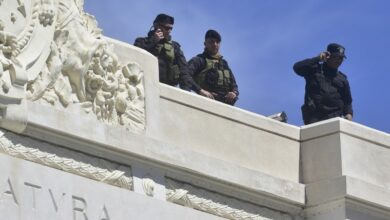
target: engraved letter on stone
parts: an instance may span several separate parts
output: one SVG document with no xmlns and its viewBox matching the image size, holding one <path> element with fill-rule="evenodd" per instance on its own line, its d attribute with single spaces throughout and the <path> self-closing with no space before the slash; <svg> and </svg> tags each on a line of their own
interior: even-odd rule
<svg viewBox="0 0 390 220">
<path fill-rule="evenodd" d="M 35 189 L 40 189 L 43 187 L 36 185 L 32 184 L 27 182 L 23 183 L 27 186 L 31 187 L 32 191 L 32 199 L 33 207 L 35 210 L 36 206 L 36 198 Z"/>
<path fill-rule="evenodd" d="M 16 197 L 15 192 L 12 186 L 11 180 L 9 178 L 7 182 L 8 186 L 8 189 L 7 189 L 3 192 L 3 196 L 4 194 L 7 195 L 11 195 L 16 205 L 18 205 L 18 202 Z"/>
<path fill-rule="evenodd" d="M 78 220 L 81 218 L 77 218 L 78 214 L 76 213 L 78 212 L 82 214 L 84 220 L 88 220 L 87 213 L 86 215 L 87 204 L 85 200 L 85 199 L 76 196 L 72 196 L 73 208 L 73 214 L 74 220 Z"/>
<path fill-rule="evenodd" d="M 100 215 L 99 220 L 110 220 L 106 206 L 104 204 L 102 211 Z"/>
<path fill-rule="evenodd" d="M 55 211 L 58 212 L 59 207 L 57 206 L 59 205 L 56 201 L 55 197 L 51 189 L 49 189 L 49 193 L 52 200 Z M 63 197 L 67 194 L 66 193 L 62 193 L 62 198 L 60 198 L 60 201 L 62 203 L 61 201 L 63 201 Z"/>
</svg>

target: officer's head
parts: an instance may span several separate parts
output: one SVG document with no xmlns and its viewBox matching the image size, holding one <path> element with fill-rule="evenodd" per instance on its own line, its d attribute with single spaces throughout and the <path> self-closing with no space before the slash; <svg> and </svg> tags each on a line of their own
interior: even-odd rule
<svg viewBox="0 0 390 220">
<path fill-rule="evenodd" d="M 332 68 L 333 69 L 337 69 L 342 63 L 345 58 L 346 58 L 345 53 L 345 48 L 341 45 L 336 43 L 332 43 L 327 46 L 327 52 L 329 52 L 330 56 L 328 60 L 326 62 L 328 67 Z"/>
<path fill-rule="evenodd" d="M 160 29 L 163 33 L 165 37 L 166 37 L 170 36 L 171 30 L 172 32 L 174 22 L 174 18 L 173 17 L 166 14 L 161 14 L 157 15 L 153 23 L 153 26 L 155 30 Z"/>
<path fill-rule="evenodd" d="M 205 43 L 204 41 L 205 48 L 208 53 L 212 55 L 218 54 L 220 46 L 221 38 L 220 34 L 217 31 L 213 30 L 208 30 L 205 35 Z"/>
</svg>

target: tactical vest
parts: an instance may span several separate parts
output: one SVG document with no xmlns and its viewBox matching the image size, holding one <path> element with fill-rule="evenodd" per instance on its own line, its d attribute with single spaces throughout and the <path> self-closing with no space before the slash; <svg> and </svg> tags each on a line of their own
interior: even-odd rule
<svg viewBox="0 0 390 220">
<path fill-rule="evenodd" d="M 223 63 L 222 59 L 210 59 L 205 57 L 201 57 L 206 60 L 206 65 L 204 69 L 195 77 L 195 80 L 201 88 L 212 91 L 226 91 L 226 92 L 230 90 L 231 81 L 230 72 L 229 70 L 225 68 L 225 64 L 224 66 Z"/>
<path fill-rule="evenodd" d="M 177 82 L 179 79 L 180 70 L 178 65 L 174 64 L 175 58 L 175 53 L 172 41 L 166 41 L 166 42 L 159 44 L 158 44 L 156 48 L 158 52 L 163 58 L 167 64 L 168 68 L 167 73 L 167 78 L 169 82 Z"/>
</svg>

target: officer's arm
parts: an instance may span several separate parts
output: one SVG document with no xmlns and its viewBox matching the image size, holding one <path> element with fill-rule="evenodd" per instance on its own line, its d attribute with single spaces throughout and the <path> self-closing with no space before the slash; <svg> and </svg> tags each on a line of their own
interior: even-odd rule
<svg viewBox="0 0 390 220">
<path fill-rule="evenodd" d="M 353 113 L 352 102 L 352 98 L 349 83 L 347 79 L 346 80 L 344 84 L 344 89 L 343 96 L 344 106 L 343 115 L 351 115 L 351 120 L 352 118 Z"/>
<path fill-rule="evenodd" d="M 201 58 L 196 56 L 197 57 L 193 57 L 188 63 L 188 71 L 192 79 L 194 79 L 204 68 L 206 64 L 204 60 L 204 59 Z M 201 89 L 201 87 L 193 80 L 193 84 L 191 89 L 197 93 L 199 93 Z"/>
<path fill-rule="evenodd" d="M 310 74 L 312 74 L 316 71 L 320 61 L 320 57 L 318 56 L 316 57 L 315 57 L 303 60 L 298 62 L 294 64 L 293 68 L 296 74 L 297 74 L 304 77 Z"/>
<path fill-rule="evenodd" d="M 188 71 L 187 62 L 183 53 L 181 49 L 179 44 L 174 42 L 175 57 L 177 65 L 179 66 L 180 74 L 180 82 L 179 84 L 181 89 L 188 91 L 190 91 L 193 84 L 194 83 L 192 77 L 189 75 Z"/>
<path fill-rule="evenodd" d="M 228 70 L 229 70 L 230 74 L 231 83 L 230 88 L 231 90 L 230 91 L 236 94 L 237 98 L 239 94 L 238 86 L 235 79 L 234 75 L 227 62 L 225 60 L 225 65 Z"/>
<path fill-rule="evenodd" d="M 157 53 L 156 46 L 156 42 L 155 42 L 150 38 L 137 38 L 134 43 L 134 46 L 136 46 L 140 48 L 144 49 L 156 56 L 158 55 Z"/>
</svg>

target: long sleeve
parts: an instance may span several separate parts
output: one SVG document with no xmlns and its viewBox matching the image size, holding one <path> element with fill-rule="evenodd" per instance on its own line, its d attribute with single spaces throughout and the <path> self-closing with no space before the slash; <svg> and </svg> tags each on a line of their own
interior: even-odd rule
<svg viewBox="0 0 390 220">
<path fill-rule="evenodd" d="M 134 46 L 136 46 L 140 48 L 144 49 L 156 56 L 158 55 L 157 52 L 156 47 L 156 43 L 151 40 L 151 38 L 147 38 L 149 37 L 145 38 L 137 38 L 134 43 Z"/>
<path fill-rule="evenodd" d="M 189 73 L 186 59 L 181 49 L 179 44 L 176 42 L 174 42 L 175 56 L 176 61 L 175 61 L 179 68 L 180 72 L 180 82 L 179 84 L 181 89 L 185 90 L 190 91 L 193 84 L 194 83 L 192 78 Z"/>
<path fill-rule="evenodd" d="M 230 89 L 231 89 L 230 92 L 234 92 L 238 97 L 239 95 L 239 93 L 238 86 L 235 79 L 234 75 L 228 64 L 226 60 L 224 60 L 225 66 L 229 71 L 230 73 L 231 82 Z"/>
<path fill-rule="evenodd" d="M 319 57 L 313 57 L 315 58 L 311 58 L 300 61 L 294 64 L 293 68 L 296 74 L 305 77 L 310 74 L 314 73 L 317 69 L 319 61 L 320 61 Z"/>
<path fill-rule="evenodd" d="M 352 97 L 350 88 L 348 80 L 345 81 L 344 90 L 343 98 L 344 104 L 343 115 L 351 114 L 353 115 L 352 101 Z"/>
<path fill-rule="evenodd" d="M 206 64 L 204 60 L 204 59 L 201 58 L 197 56 L 195 57 L 193 57 L 188 63 L 188 70 L 191 77 L 193 79 L 203 70 Z M 193 80 L 192 88 L 190 88 L 198 94 L 201 89 L 201 87 Z"/>
</svg>

